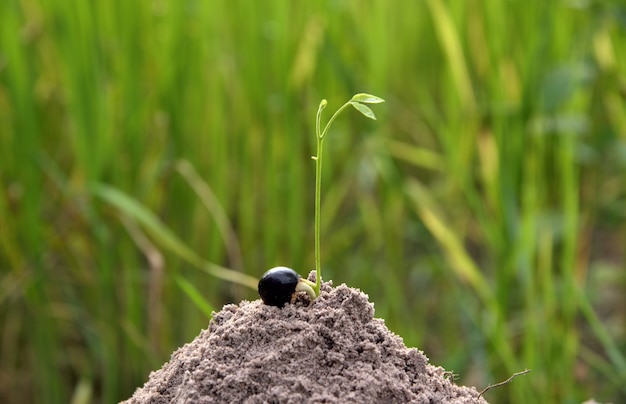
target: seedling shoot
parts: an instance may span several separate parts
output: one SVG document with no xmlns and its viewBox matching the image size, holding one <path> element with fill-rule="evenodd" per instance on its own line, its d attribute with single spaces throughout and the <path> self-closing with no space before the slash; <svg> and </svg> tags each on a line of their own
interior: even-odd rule
<svg viewBox="0 0 626 404">
<path fill-rule="evenodd" d="M 375 104 L 385 102 L 382 98 L 370 94 L 360 93 L 355 95 L 333 114 L 322 130 L 321 125 L 321 119 L 322 111 L 327 107 L 327 101 L 324 99 L 320 102 L 316 116 L 316 155 L 311 157 L 315 162 L 315 217 L 314 221 L 315 235 L 315 259 L 316 279 L 315 283 L 309 281 L 288 268 L 284 267 L 273 268 L 264 273 L 259 282 L 259 293 L 265 304 L 281 307 L 288 301 L 292 299 L 294 294 L 298 291 L 306 291 L 313 299 L 320 295 L 321 279 L 321 253 L 320 238 L 321 216 L 321 193 L 323 153 L 323 145 L 331 125 L 340 114 L 347 108 L 351 106 L 368 118 L 376 120 L 375 114 L 366 104 Z"/>
</svg>

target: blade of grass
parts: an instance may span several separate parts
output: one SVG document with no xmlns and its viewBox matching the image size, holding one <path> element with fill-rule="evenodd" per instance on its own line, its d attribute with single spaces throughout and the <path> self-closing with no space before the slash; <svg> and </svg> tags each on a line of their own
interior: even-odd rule
<svg viewBox="0 0 626 404">
<path fill-rule="evenodd" d="M 176 283 L 196 306 L 207 318 L 211 318 L 214 310 L 211 304 L 203 297 L 201 292 L 192 284 L 179 274 L 173 274 L 172 276 Z"/>
<path fill-rule="evenodd" d="M 113 187 L 101 184 L 94 184 L 90 189 L 91 193 L 117 209 L 122 213 L 127 215 L 141 224 L 144 228 L 161 246 L 188 262 L 217 278 L 233 282 L 250 288 L 256 290 L 257 286 L 257 279 L 250 276 L 218 265 L 205 260 L 198 255 L 189 248 L 151 212 L 138 202 L 119 190 Z"/>
<path fill-rule="evenodd" d="M 234 229 L 230 223 L 226 213 L 208 184 L 202 179 L 187 160 L 181 160 L 176 165 L 176 169 L 194 190 L 199 197 L 203 204 L 212 216 L 220 232 L 229 256 L 230 263 L 233 268 L 239 271 L 243 271 L 243 260 L 240 246 Z"/>
</svg>

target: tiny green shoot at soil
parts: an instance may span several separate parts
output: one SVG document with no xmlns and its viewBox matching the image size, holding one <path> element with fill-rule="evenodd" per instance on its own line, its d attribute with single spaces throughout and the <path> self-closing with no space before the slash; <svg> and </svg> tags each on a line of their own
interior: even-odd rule
<svg viewBox="0 0 626 404">
<path fill-rule="evenodd" d="M 315 233 L 315 259 L 316 279 L 315 283 L 303 278 L 290 268 L 282 267 L 273 268 L 264 273 L 259 282 L 258 290 L 262 299 L 266 304 L 281 307 L 290 299 L 296 291 L 306 291 L 312 299 L 320 295 L 321 279 L 321 248 L 320 243 L 321 205 L 321 192 L 323 153 L 323 143 L 333 122 L 345 109 L 351 106 L 368 118 L 376 120 L 375 114 L 366 104 L 375 104 L 385 102 L 382 98 L 364 93 L 359 93 L 355 95 L 335 112 L 322 130 L 321 125 L 321 115 L 327 104 L 326 98 L 320 102 L 316 116 L 316 155 L 311 157 L 315 162 L 315 219 L 314 223 Z"/>
</svg>

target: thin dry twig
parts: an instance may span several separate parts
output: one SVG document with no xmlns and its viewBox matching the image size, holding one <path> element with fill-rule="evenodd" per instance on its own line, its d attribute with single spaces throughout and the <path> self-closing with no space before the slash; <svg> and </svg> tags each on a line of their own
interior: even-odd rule
<svg viewBox="0 0 626 404">
<path fill-rule="evenodd" d="M 526 370 L 518 372 L 512 375 L 506 380 L 505 381 L 494 384 L 488 386 L 479 393 L 478 398 L 479 398 L 485 393 L 492 388 L 501 386 L 511 382 L 515 377 L 529 373 L 532 370 L 528 369 L 524 369 Z"/>
</svg>

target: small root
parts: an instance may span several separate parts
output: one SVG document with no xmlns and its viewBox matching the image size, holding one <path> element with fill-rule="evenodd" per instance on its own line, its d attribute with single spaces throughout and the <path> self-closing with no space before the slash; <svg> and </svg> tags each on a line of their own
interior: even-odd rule
<svg viewBox="0 0 626 404">
<path fill-rule="evenodd" d="M 459 375 L 454 373 L 453 371 L 444 371 L 443 376 L 445 378 L 450 380 L 454 383 L 458 378 Z"/>
</svg>

